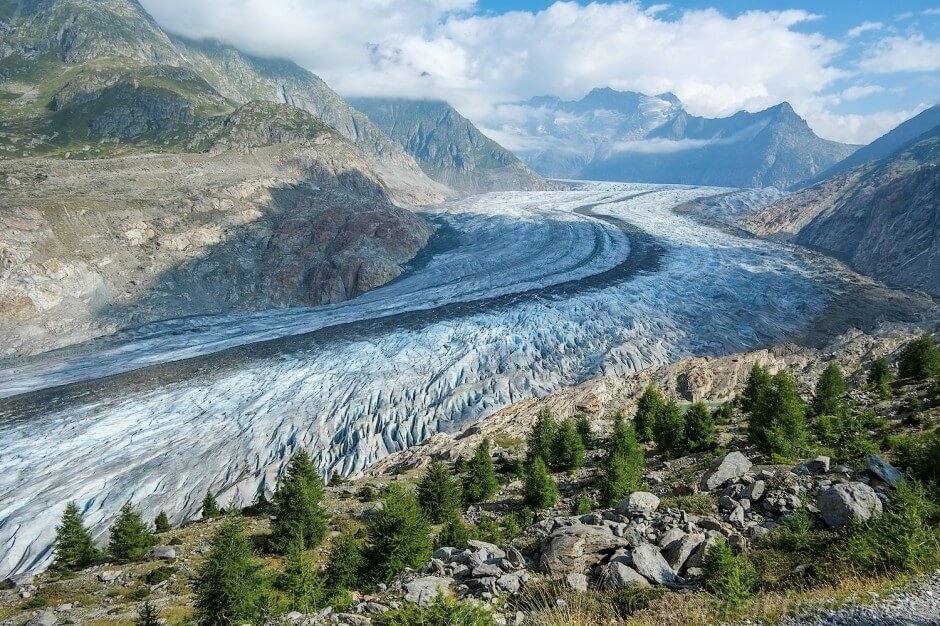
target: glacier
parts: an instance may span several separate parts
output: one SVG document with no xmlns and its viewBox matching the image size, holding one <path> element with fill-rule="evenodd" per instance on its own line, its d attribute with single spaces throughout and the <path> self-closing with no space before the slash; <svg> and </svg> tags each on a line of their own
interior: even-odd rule
<svg viewBox="0 0 940 626">
<path fill-rule="evenodd" d="M 498 193 L 462 199 L 427 209 L 428 216 L 457 237 L 392 283 L 345 303 L 309 309 L 286 309 L 167 320 L 0 368 L 0 578 L 47 566 L 55 526 L 67 502 L 76 501 L 100 540 L 122 504 L 130 500 L 150 518 L 163 509 L 176 524 L 198 515 L 203 494 L 211 489 L 225 506 L 244 506 L 271 492 L 286 463 L 298 449 L 310 451 L 323 474 L 357 472 L 384 456 L 522 399 L 537 397 L 595 375 L 630 371 L 692 355 L 728 353 L 780 341 L 805 329 L 824 309 L 837 280 L 779 244 L 735 236 L 672 210 L 696 199 L 721 197 L 721 204 L 741 211 L 762 200 L 760 194 L 730 189 L 596 183 L 566 191 Z"/>
</svg>

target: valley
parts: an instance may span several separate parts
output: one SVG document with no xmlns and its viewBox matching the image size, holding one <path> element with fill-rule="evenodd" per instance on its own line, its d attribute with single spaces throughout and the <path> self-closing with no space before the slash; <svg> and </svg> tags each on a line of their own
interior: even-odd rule
<svg viewBox="0 0 940 626">
<path fill-rule="evenodd" d="M 781 244 L 737 236 L 676 213 L 673 208 L 718 197 L 742 211 L 759 210 L 767 201 L 765 193 L 724 189 L 587 182 L 567 191 L 495 193 L 425 208 L 425 217 L 453 231 L 449 242 L 398 279 L 346 302 L 315 308 L 280 309 L 172 319 L 69 348 L 5 364 L 0 375 L 0 436 L 6 443 L 6 471 L 0 477 L 0 541 L 11 547 L 0 564 L 0 575 L 32 570 L 46 564 L 56 521 L 67 500 L 78 500 L 99 536 L 122 503 L 131 498 L 148 516 L 164 508 L 179 523 L 195 515 L 208 488 L 227 506 L 248 506 L 262 492 L 270 495 L 285 464 L 300 449 L 309 451 L 321 472 L 356 473 L 388 455 L 520 400 L 537 397 L 601 374 L 620 374 L 694 355 L 722 355 L 801 338 L 844 306 L 846 294 L 868 292 L 893 302 L 888 310 L 857 312 L 853 322 L 871 324 L 885 317 L 914 319 L 933 302 L 914 293 L 892 292 L 825 261 L 810 259 Z"/>
</svg>

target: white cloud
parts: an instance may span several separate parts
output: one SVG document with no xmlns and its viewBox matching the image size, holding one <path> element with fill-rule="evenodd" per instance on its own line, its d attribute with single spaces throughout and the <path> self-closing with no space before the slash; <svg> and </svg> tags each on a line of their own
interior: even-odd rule
<svg viewBox="0 0 940 626">
<path fill-rule="evenodd" d="M 886 90 L 882 87 L 877 85 L 856 85 L 847 88 L 840 92 L 839 97 L 839 102 L 852 102 L 875 94 L 882 93 Z"/>
<path fill-rule="evenodd" d="M 730 141 L 722 139 L 716 140 L 689 139 L 671 140 L 660 138 L 621 142 L 616 143 L 611 146 L 612 151 L 620 153 L 659 154 L 670 154 L 704 147 L 717 144 L 730 143 Z"/>
<path fill-rule="evenodd" d="M 883 28 L 883 23 L 867 21 L 856 27 L 849 30 L 847 34 L 851 38 L 856 38 L 867 32 L 879 30 Z"/>
<path fill-rule="evenodd" d="M 940 70 L 940 41 L 927 40 L 922 34 L 914 34 L 907 37 L 896 36 L 885 38 L 879 41 L 861 61 L 858 66 L 864 71 L 875 73 L 927 72 Z"/>
<path fill-rule="evenodd" d="M 925 104 L 920 104 L 911 109 L 899 111 L 884 111 L 867 114 L 836 114 L 823 110 L 814 111 L 806 116 L 808 121 L 820 136 L 845 143 L 858 144 L 867 144 L 919 113 L 931 105 Z"/>
</svg>

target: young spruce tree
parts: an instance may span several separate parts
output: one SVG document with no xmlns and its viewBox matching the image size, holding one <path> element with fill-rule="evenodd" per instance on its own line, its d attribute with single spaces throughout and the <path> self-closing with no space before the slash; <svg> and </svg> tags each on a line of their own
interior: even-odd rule
<svg viewBox="0 0 940 626">
<path fill-rule="evenodd" d="M 169 532 L 172 528 L 167 515 L 164 511 L 161 510 L 155 519 L 154 526 L 155 524 L 155 532 L 159 534 Z"/>
<path fill-rule="evenodd" d="M 752 412 L 759 402 L 763 394 L 770 388 L 771 380 L 770 374 L 762 367 L 758 363 L 752 366 L 744 391 L 741 396 L 741 407 L 744 412 Z"/>
<path fill-rule="evenodd" d="M 594 434 L 590 419 L 582 413 L 578 415 L 575 422 L 577 431 L 581 438 L 585 450 L 593 450 L 596 443 Z"/>
<path fill-rule="evenodd" d="M 118 517 L 111 529 L 111 534 L 108 549 L 109 554 L 118 562 L 130 562 L 142 560 L 155 544 L 155 539 L 149 527 L 143 522 L 140 514 L 133 507 L 129 500 L 122 508 Z"/>
<path fill-rule="evenodd" d="M 464 500 L 468 503 L 475 503 L 482 502 L 494 495 L 498 488 L 498 482 L 492 459 L 489 450 L 489 441 L 485 438 L 477 448 L 468 465 L 468 471 L 464 478 L 463 491 Z"/>
<path fill-rule="evenodd" d="M 437 459 L 430 463 L 424 476 L 417 486 L 417 495 L 420 503 L 430 521 L 436 524 L 443 523 L 457 514 L 461 507 L 462 497 L 459 482 L 453 477 L 445 464 Z"/>
<path fill-rule="evenodd" d="M 574 422 L 567 418 L 559 424 L 556 430 L 551 450 L 550 466 L 557 471 L 568 471 L 580 468 L 584 465 L 585 446 Z"/>
<path fill-rule="evenodd" d="M 557 424 L 548 406 L 544 406 L 538 416 L 532 430 L 527 439 L 527 455 L 526 459 L 529 464 L 537 457 L 541 457 L 543 460 L 550 461 L 552 457 L 557 427 Z"/>
<path fill-rule="evenodd" d="M 613 433 L 608 444 L 608 454 L 601 464 L 600 470 L 600 495 L 601 503 L 606 506 L 614 506 L 631 492 L 640 489 L 644 467 L 644 450 L 637 440 L 635 430 L 631 424 L 627 424 L 621 414 L 617 414 L 614 419 Z"/>
<path fill-rule="evenodd" d="M 525 506 L 535 510 L 540 510 L 554 506 L 558 500 L 558 489 L 555 481 L 549 472 L 547 466 L 541 458 L 536 458 L 529 466 L 524 484 L 523 499 Z"/>
<path fill-rule="evenodd" d="M 135 626 L 163 626 L 164 622 L 161 617 L 157 608 L 148 598 L 138 607 L 138 617 L 135 622 Z"/>
<path fill-rule="evenodd" d="M 839 411 L 842 400 L 846 392 L 845 380 L 841 369 L 836 363 L 830 363 L 825 369 L 817 382 L 813 404 L 813 412 L 816 416 L 825 415 L 836 415 Z"/>
<path fill-rule="evenodd" d="M 805 420 L 806 407 L 791 376 L 786 372 L 780 372 L 773 376 L 768 389 L 761 393 L 756 405 L 752 408 L 748 432 L 749 440 L 756 445 L 763 454 L 784 459 L 794 459 L 805 445 L 808 437 Z"/>
<path fill-rule="evenodd" d="M 294 546 L 309 549 L 319 545 L 325 536 L 327 525 L 327 516 L 321 505 L 323 497 L 323 485 L 307 454 L 302 451 L 293 458 L 288 466 L 286 473 L 272 499 L 273 516 L 271 533 L 269 544 L 272 550 L 284 555 Z"/>
<path fill-rule="evenodd" d="M 277 585 L 285 597 L 287 610 L 308 614 L 313 613 L 323 608 L 326 597 L 324 581 L 319 575 L 308 556 L 297 545 L 289 550 L 285 560 L 284 570 L 278 579 Z"/>
<path fill-rule="evenodd" d="M 336 595 L 345 591 L 357 589 L 361 586 L 363 578 L 364 559 L 362 542 L 354 532 L 347 530 L 340 534 L 334 542 L 327 565 L 325 573 L 326 585 L 331 595 Z"/>
<path fill-rule="evenodd" d="M 878 357 L 872 364 L 869 370 L 867 380 L 870 386 L 880 394 L 882 398 L 887 398 L 891 396 L 893 375 L 889 363 L 885 357 Z"/>
<path fill-rule="evenodd" d="M 265 597 L 268 593 L 269 584 L 262 564 L 256 559 L 249 539 L 239 518 L 233 517 L 225 520 L 212 539 L 209 554 L 198 573 L 194 587 L 196 599 L 195 603 L 198 621 L 202 624 L 225 626 L 232 624 L 253 623 L 260 620 Z"/>
<path fill-rule="evenodd" d="M 674 398 L 670 398 L 659 413 L 653 426 L 653 436 L 658 449 L 666 457 L 678 457 L 685 451 L 685 421 L 677 402 Z"/>
<path fill-rule="evenodd" d="M 902 350 L 898 363 L 899 378 L 910 378 L 918 380 L 924 380 L 940 374 L 940 351 L 930 334 L 927 333 L 913 340 Z"/>
<path fill-rule="evenodd" d="M 665 400 L 662 394 L 652 386 L 648 386 L 639 400 L 636 414 L 634 418 L 634 426 L 637 436 L 640 441 L 645 442 L 653 440 L 653 428 L 659 415 L 665 407 Z"/>
<path fill-rule="evenodd" d="M 386 583 L 406 568 L 419 569 L 430 558 L 432 551 L 432 543 L 430 537 L 430 526 L 415 496 L 397 483 L 393 483 L 386 488 L 383 499 L 384 507 L 368 524 L 368 536 L 369 574 L 374 581 Z"/>
<path fill-rule="evenodd" d="M 712 450 L 717 446 L 715 420 L 712 413 L 704 403 L 697 402 L 693 404 L 685 415 L 685 438 L 688 449 L 693 452 L 699 452 Z"/>
<path fill-rule="evenodd" d="M 220 517 L 222 514 L 215 497 L 208 489 L 203 500 L 202 507 L 202 518 L 207 520 Z"/>
<path fill-rule="evenodd" d="M 60 525 L 56 529 L 56 537 L 54 545 L 54 551 L 55 557 L 54 568 L 61 570 L 78 570 L 90 566 L 100 557 L 100 552 L 95 546 L 90 532 L 84 525 L 82 513 L 74 502 L 67 503 Z"/>
</svg>

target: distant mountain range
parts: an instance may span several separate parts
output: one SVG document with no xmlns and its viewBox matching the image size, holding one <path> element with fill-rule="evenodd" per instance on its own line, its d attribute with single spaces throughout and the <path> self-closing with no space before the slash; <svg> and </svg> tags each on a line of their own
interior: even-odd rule
<svg viewBox="0 0 940 626">
<path fill-rule="evenodd" d="M 940 121 L 937 107 L 933 107 L 888 133 L 832 169 L 833 175 L 798 193 L 791 195 L 745 219 L 743 225 L 756 234 L 789 240 L 819 250 L 844 261 L 858 271 L 896 285 L 916 288 L 940 297 Z"/>
<path fill-rule="evenodd" d="M 775 187 L 785 189 L 811 178 L 849 156 L 857 147 L 819 138 L 787 102 L 756 113 L 740 112 L 728 118 L 713 119 L 694 116 L 684 110 L 678 98 L 670 92 L 654 96 L 605 88 L 593 90 L 579 101 L 566 101 L 550 96 L 537 97 L 514 106 L 514 118 L 525 117 L 526 123 L 506 122 L 501 129 L 522 159 L 538 173 L 548 177 L 636 182 L 674 183 L 742 187 Z"/>
<path fill-rule="evenodd" d="M 444 101 L 371 98 L 349 99 L 352 105 L 367 115 L 369 119 L 413 156 L 429 177 L 458 191 L 474 193 L 498 190 L 534 190 L 547 188 L 547 183 L 530 169 L 516 156 L 483 134 L 467 119 Z"/>
</svg>

